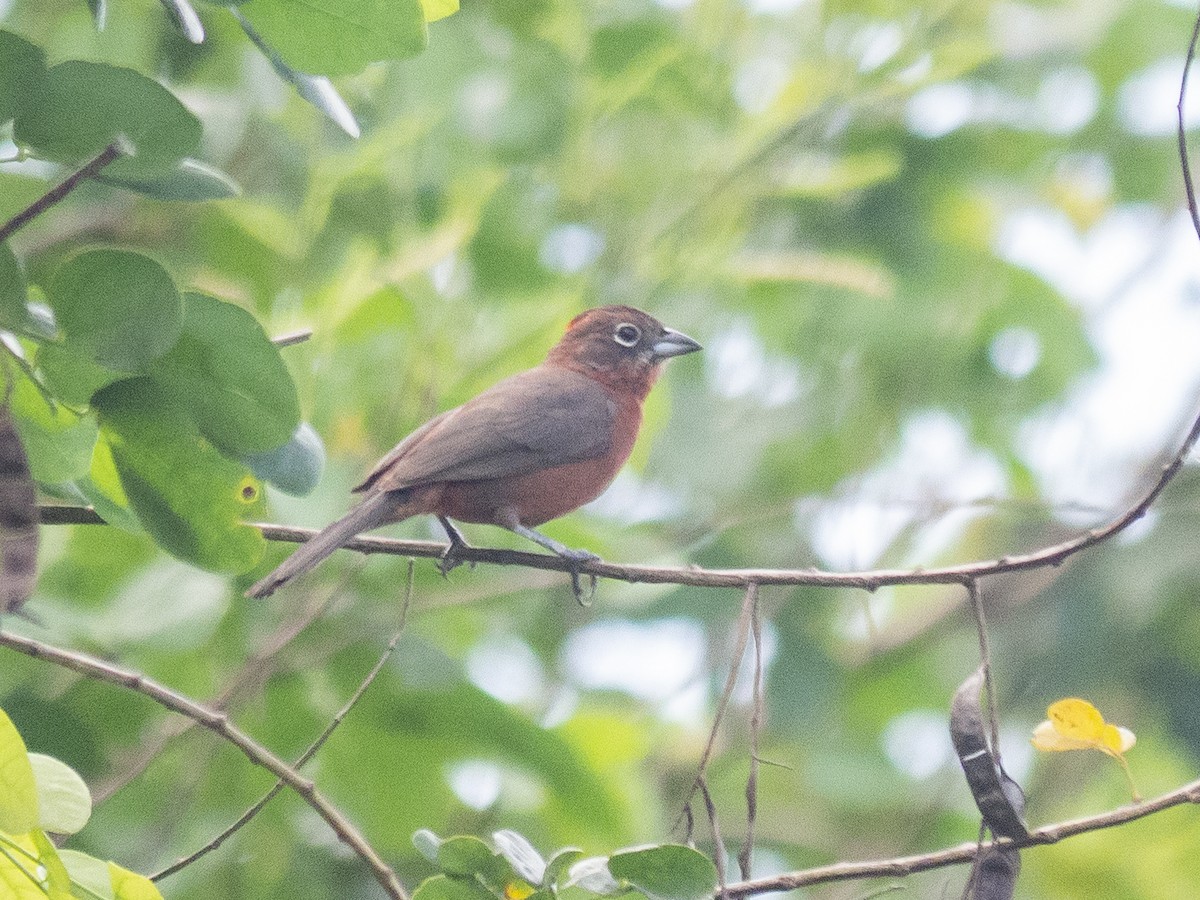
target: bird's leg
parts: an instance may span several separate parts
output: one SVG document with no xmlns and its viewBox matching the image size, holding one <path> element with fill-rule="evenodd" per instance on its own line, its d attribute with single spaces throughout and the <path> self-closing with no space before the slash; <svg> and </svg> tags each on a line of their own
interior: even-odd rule
<svg viewBox="0 0 1200 900">
<path fill-rule="evenodd" d="M 463 563 L 459 553 L 464 549 L 469 549 L 470 546 L 458 528 L 445 516 L 439 515 L 438 520 L 445 531 L 449 540 L 449 544 L 439 560 L 438 568 L 444 578 L 455 568 Z"/>
<path fill-rule="evenodd" d="M 514 513 L 503 515 L 500 524 L 504 527 L 521 536 L 536 543 L 572 563 L 570 570 L 573 594 L 580 606 L 587 606 L 595 592 L 596 578 L 594 574 L 589 575 L 590 586 L 586 594 L 582 589 L 580 581 L 580 568 L 583 564 L 601 558 L 596 554 L 588 550 L 571 548 L 521 523 Z"/>
</svg>

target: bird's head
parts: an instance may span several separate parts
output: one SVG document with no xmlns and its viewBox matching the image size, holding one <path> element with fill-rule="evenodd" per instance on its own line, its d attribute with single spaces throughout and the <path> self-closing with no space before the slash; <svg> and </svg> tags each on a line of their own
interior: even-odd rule
<svg viewBox="0 0 1200 900">
<path fill-rule="evenodd" d="M 550 353 L 546 362 L 578 371 L 614 388 L 630 391 L 643 398 L 653 386 L 662 363 L 668 358 L 700 350 L 702 346 L 690 337 L 667 327 L 649 314 L 630 306 L 616 305 L 590 309 L 575 317 L 570 323 L 563 337 Z"/>
</svg>

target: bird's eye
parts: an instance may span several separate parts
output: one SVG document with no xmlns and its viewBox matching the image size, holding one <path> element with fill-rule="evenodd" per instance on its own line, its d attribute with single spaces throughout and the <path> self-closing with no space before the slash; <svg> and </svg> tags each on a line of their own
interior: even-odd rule
<svg viewBox="0 0 1200 900">
<path fill-rule="evenodd" d="M 641 331 L 637 326 L 627 323 L 623 323 L 619 325 L 614 333 L 614 340 L 623 347 L 632 347 L 636 345 L 641 335 Z"/>
</svg>

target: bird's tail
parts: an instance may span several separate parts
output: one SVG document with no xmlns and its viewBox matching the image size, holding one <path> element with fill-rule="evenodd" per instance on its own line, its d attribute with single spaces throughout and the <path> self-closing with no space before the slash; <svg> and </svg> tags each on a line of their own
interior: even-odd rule
<svg viewBox="0 0 1200 900">
<path fill-rule="evenodd" d="M 398 521 L 419 511 L 406 509 L 407 492 L 392 492 L 382 491 L 369 496 L 347 514 L 329 525 L 304 543 L 276 569 L 255 584 L 247 591 L 246 596 L 254 598 L 266 598 L 284 584 L 314 568 L 326 558 L 357 535 L 386 523 Z"/>
</svg>

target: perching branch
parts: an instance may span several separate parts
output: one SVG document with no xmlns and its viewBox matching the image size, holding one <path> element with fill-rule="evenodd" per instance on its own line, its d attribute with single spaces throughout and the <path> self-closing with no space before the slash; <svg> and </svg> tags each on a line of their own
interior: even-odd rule
<svg viewBox="0 0 1200 900">
<path fill-rule="evenodd" d="M 339 838 L 370 866 L 376 879 L 388 895 L 396 900 L 408 900 L 408 895 L 395 873 L 349 820 L 318 791 L 312 781 L 303 777 L 293 768 L 231 723 L 227 715 L 213 710 L 139 673 L 124 669 L 80 653 L 63 649 L 0 629 L 0 644 L 34 658 L 48 661 L 84 676 L 138 692 L 166 708 L 191 719 L 235 746 L 253 763 L 269 771 L 299 794 L 327 823 Z"/>
<path fill-rule="evenodd" d="M 59 202 L 64 199 L 84 181 L 95 177 L 111 163 L 130 152 L 126 143 L 119 138 L 106 147 L 95 157 L 69 176 L 61 183 L 37 199 L 28 207 L 15 215 L 0 227 L 0 243 L 2 243 L 18 230 Z"/>
<path fill-rule="evenodd" d="M 1181 468 L 1200 437 L 1200 416 L 1196 417 L 1181 445 L 1147 492 L 1129 509 L 1105 525 L 1090 530 L 1065 541 L 1030 552 L 939 568 L 883 569 L 852 572 L 832 572 L 815 569 L 712 569 L 613 564 L 600 560 L 579 564 L 546 554 L 465 546 L 457 554 L 462 561 L 578 573 L 634 583 L 661 583 L 703 587 L 747 589 L 752 584 L 763 586 L 775 585 L 855 588 L 870 591 L 889 585 L 966 584 L 983 577 L 1060 565 L 1073 555 L 1112 538 L 1143 517 Z M 382 554 L 441 559 L 446 550 L 444 543 L 362 536 L 344 544 L 345 548 L 366 554 Z M 88 507 L 41 506 L 41 524 L 104 524 L 103 520 Z M 317 534 L 315 530 L 267 523 L 255 523 L 267 540 L 302 543 Z"/>
</svg>

